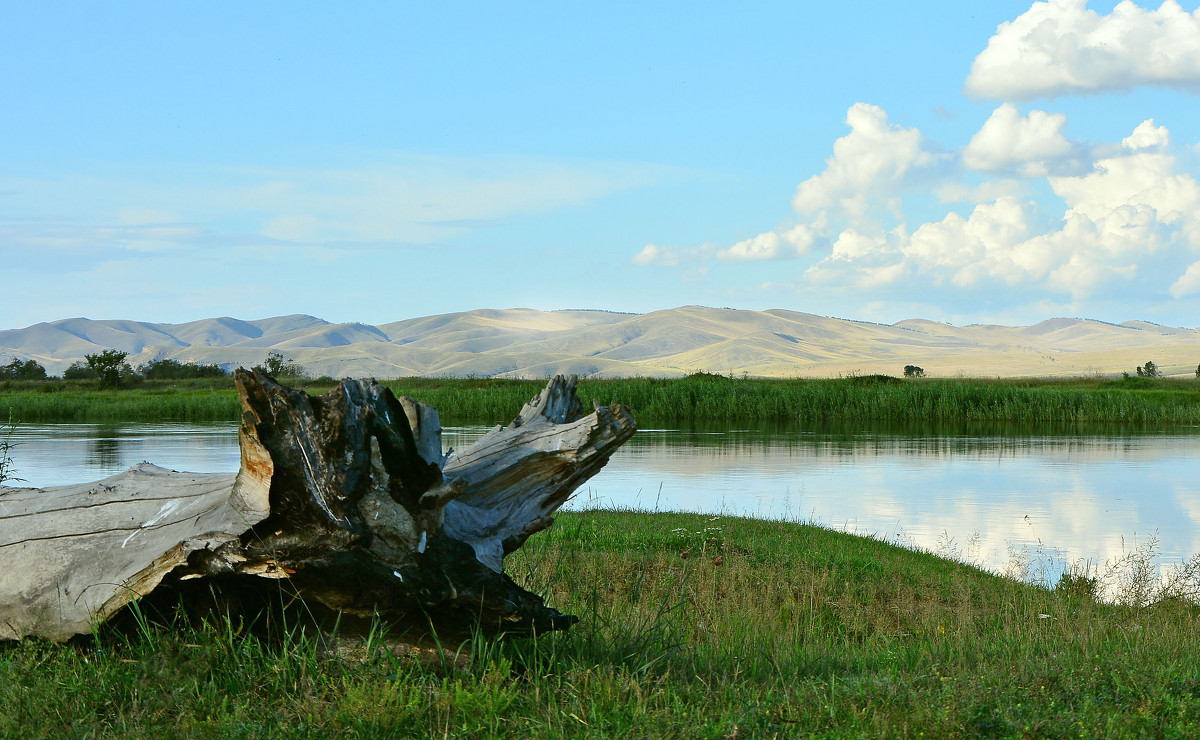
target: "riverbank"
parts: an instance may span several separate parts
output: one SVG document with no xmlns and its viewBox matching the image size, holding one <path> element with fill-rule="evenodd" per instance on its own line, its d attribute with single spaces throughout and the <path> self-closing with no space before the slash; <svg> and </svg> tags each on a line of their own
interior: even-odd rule
<svg viewBox="0 0 1200 740">
<path fill-rule="evenodd" d="M 938 379 L 855 376 L 845 378 L 776 380 L 700 374 L 678 379 L 633 378 L 580 381 L 579 394 L 586 405 L 620 403 L 629 406 L 640 423 L 725 422 L 932 424 L 1019 423 L 1200 424 L 1200 380 L 1147 378 L 1011 379 Z M 231 380 L 212 381 L 148 381 L 129 389 L 100 391 L 88 384 L 57 382 L 0 384 L 0 415 L 24 422 L 234 421 L 240 418 L 240 409 Z M 407 378 L 383 382 L 399 395 L 408 395 L 438 408 L 443 419 L 487 424 L 506 423 L 546 384 L 542 380 Z M 329 383 L 296 381 L 314 395 L 329 389 Z"/>
<path fill-rule="evenodd" d="M 264 638 L 223 625 L 102 632 L 98 642 L 65 647 L 34 642 L 0 646 L 0 736 L 189 736 L 694 737 L 849 736 L 1193 736 L 1200 732 L 1200 671 L 1193 658 L 1200 647 L 1200 608 L 1178 597 L 1146 606 L 1132 563 L 1118 604 L 1098 603 L 1086 578 L 1067 579 L 1052 590 L 993 575 L 967 565 L 869 539 L 793 523 L 677 514 L 569 512 L 505 562 L 513 577 L 582 620 L 568 635 L 462 645 L 444 652 L 431 648 L 389 651 L 378 633 L 334 642 L 291 627 Z"/>
</svg>

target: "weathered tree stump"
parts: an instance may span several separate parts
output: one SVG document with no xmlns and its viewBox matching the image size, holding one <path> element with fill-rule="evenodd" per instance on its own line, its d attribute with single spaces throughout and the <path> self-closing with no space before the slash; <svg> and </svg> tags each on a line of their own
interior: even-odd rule
<svg viewBox="0 0 1200 740">
<path fill-rule="evenodd" d="M 443 456 L 439 418 L 434 408 L 393 394 L 372 380 L 346 380 L 319 398 L 279 385 L 268 376 L 239 369 L 234 375 L 244 411 L 239 434 L 242 466 L 236 475 L 179 473 L 144 464 L 100 482 L 42 489 L 0 488 L 0 640 L 35 636 L 59 641 L 89 632 L 128 604 L 164 583 L 182 584 L 192 580 L 263 590 L 286 580 L 289 593 L 341 613 L 392 620 L 427 618 L 437 625 L 477 625 L 486 632 L 564 629 L 573 621 L 503 574 L 503 556 L 552 523 L 551 514 L 635 432 L 634 420 L 623 406 L 598 407 L 586 417 L 574 391 L 576 378 L 555 377 L 508 427 L 497 427 L 464 451 Z"/>
</svg>

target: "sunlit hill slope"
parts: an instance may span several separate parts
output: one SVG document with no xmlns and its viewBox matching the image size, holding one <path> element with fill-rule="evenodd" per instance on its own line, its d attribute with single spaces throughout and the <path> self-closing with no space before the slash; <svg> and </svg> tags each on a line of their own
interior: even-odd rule
<svg viewBox="0 0 1200 740">
<path fill-rule="evenodd" d="M 885 326 L 784 310 L 752 311 L 689 306 L 643 314 L 626 314 L 592 310 L 542 311 L 527 309 L 481 310 L 416 318 L 373 326 L 359 323 L 332 323 L 303 314 L 248 321 L 225 317 L 176 324 L 73 318 L 0 332 L 0 361 L 33 358 L 55 375 L 87 354 L 110 348 L 126 351 L 133 365 L 160 358 L 221 364 L 228 368 L 258 364 L 273 350 L 303 365 L 312 375 L 396 377 L 407 376 L 468 376 L 541 377 L 561 372 L 588 376 L 677 376 L 699 371 L 781 377 L 877 373 L 899 375 L 907 364 L 922 366 L 929 375 L 1005 376 L 1114 374 L 1153 361 L 1168 374 L 1194 375 L 1200 359 L 1200 331 L 1137 321 L 1114 324 L 1085 319 L 1056 318 L 1030 326 L 971 325 L 960 327 L 916 318 Z"/>
</svg>

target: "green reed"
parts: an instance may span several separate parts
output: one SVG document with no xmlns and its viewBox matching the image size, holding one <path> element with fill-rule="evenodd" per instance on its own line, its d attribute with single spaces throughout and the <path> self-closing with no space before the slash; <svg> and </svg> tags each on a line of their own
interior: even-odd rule
<svg viewBox="0 0 1200 740">
<path fill-rule="evenodd" d="M 619 403 L 629 406 L 638 422 L 731 422 L 932 424 L 989 422 L 1026 423 L 1194 424 L 1200 422 L 1200 383 L 1191 380 L 1011 379 L 902 379 L 874 376 L 827 379 L 756 379 L 703 374 L 675 379 L 642 378 L 581 380 L 577 391 L 588 408 L 594 400 L 604 405 Z M 56 384 L 0 384 L 0 414 L 9 410 L 20 421 L 235 421 L 241 416 L 232 380 L 210 383 L 147 383 L 128 389 L 109 391 Z M 408 395 L 438 408 L 444 420 L 474 423 L 507 423 L 546 383 L 542 380 L 407 378 L 383 382 L 399 395 Z M 329 389 L 329 383 L 310 382 L 301 386 L 315 395 Z"/>
</svg>

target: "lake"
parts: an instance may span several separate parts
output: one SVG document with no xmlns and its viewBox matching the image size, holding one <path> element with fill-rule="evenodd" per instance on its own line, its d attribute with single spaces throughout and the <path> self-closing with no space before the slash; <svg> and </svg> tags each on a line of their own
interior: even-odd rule
<svg viewBox="0 0 1200 740">
<path fill-rule="evenodd" d="M 1101 564 L 1155 537 L 1167 564 L 1200 552 L 1200 486 L 1197 461 L 1200 450 L 1200 428 L 1151 431 L 1110 430 L 1065 434 L 1035 428 L 996 433 L 895 430 L 710 427 L 641 429 L 568 504 L 568 508 L 622 507 L 778 518 L 805 521 L 948 554 L 1003 572 L 1014 555 L 1052 570 L 1077 559 Z M 13 433 L 11 456 L 22 486 L 60 485 L 103 478 L 144 460 L 169 468 L 199 472 L 234 472 L 239 458 L 235 424 L 168 424 L 124 425 L 68 424 L 22 425 Z M 487 427 L 455 426 L 445 429 L 444 444 L 461 449 L 486 431 Z"/>
</svg>

